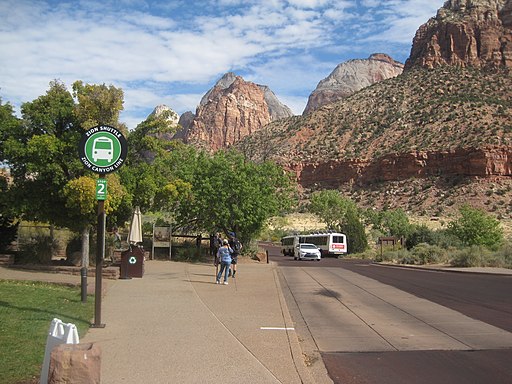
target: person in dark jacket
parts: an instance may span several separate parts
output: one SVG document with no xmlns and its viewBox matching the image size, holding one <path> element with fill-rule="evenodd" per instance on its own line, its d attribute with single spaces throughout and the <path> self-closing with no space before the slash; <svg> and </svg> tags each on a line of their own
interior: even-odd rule
<svg viewBox="0 0 512 384">
<path fill-rule="evenodd" d="M 231 268 L 229 274 L 230 277 L 231 275 L 234 279 L 236 274 L 237 268 L 238 255 L 240 254 L 242 247 L 242 245 L 235 235 L 234 234 L 230 237 L 229 244 L 230 246 L 233 251 L 232 254 L 232 259 Z"/>
</svg>

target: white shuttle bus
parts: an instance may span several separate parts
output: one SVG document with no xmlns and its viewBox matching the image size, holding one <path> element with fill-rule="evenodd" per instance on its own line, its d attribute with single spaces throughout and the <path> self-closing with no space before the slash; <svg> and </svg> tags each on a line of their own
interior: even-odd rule
<svg viewBox="0 0 512 384">
<path fill-rule="evenodd" d="M 294 256 L 295 248 L 299 243 L 299 237 L 296 235 L 292 235 L 290 236 L 286 236 L 281 239 L 281 250 L 284 256 Z"/>
<path fill-rule="evenodd" d="M 284 236 L 281 240 L 281 246 L 283 255 L 293 256 L 296 245 L 300 243 L 310 243 L 316 245 L 321 250 L 322 256 L 341 256 L 347 254 L 347 242 L 346 235 L 341 233 L 314 233 L 316 234 Z"/>
</svg>

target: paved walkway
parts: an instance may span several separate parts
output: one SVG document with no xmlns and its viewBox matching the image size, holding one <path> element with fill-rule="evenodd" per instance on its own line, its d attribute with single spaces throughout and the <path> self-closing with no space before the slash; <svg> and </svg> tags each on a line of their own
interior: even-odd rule
<svg viewBox="0 0 512 384">
<path fill-rule="evenodd" d="M 91 328 L 81 342 L 95 342 L 102 348 L 102 384 L 133 383 L 164 384 L 171 383 L 331 383 L 321 359 L 311 356 L 296 333 L 280 285 L 276 267 L 273 263 L 239 263 L 237 278 L 229 280 L 229 285 L 216 285 L 214 277 L 215 267 L 207 264 L 192 264 L 163 261 L 146 261 L 144 278 L 112 280 L 103 279 L 102 321 L 106 328 Z M 79 285 L 81 276 L 29 271 L 0 267 L 0 279 L 34 280 Z M 512 273 L 512 270 L 464 269 L 473 272 Z M 94 278 L 89 278 L 89 292 L 94 286 Z"/>
<path fill-rule="evenodd" d="M 93 328 L 79 341 L 97 343 L 102 349 L 101 374 L 102 384 L 133 383 L 163 384 L 176 383 L 331 383 L 320 359 L 312 366 L 306 366 L 301 347 L 280 288 L 275 264 L 249 263 L 239 264 L 236 279 L 229 279 L 229 285 L 215 285 L 215 267 L 207 264 L 192 264 L 164 261 L 146 261 L 144 277 L 125 280 L 103 280 L 105 294 L 102 300 L 101 322 L 106 328 Z M 80 284 L 80 276 L 22 271 L 0 267 L 0 279 L 21 279 Z M 94 279 L 89 279 L 89 285 L 94 283 Z"/>
</svg>

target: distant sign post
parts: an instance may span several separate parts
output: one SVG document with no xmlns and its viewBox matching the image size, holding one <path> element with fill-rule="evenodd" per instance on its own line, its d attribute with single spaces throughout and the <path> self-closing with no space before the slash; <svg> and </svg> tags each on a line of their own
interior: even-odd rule
<svg viewBox="0 0 512 384">
<path fill-rule="evenodd" d="M 98 202 L 97 241 L 95 299 L 95 318 L 93 327 L 102 328 L 106 325 L 101 324 L 102 269 L 105 252 L 105 228 L 106 218 L 104 204 L 107 197 L 107 181 L 103 176 L 115 171 L 123 165 L 126 159 L 128 147 L 127 142 L 123 134 L 114 127 L 106 125 L 99 125 L 89 129 L 83 134 L 79 144 L 79 156 L 86 169 L 98 174 L 99 178 L 96 184 L 96 198 Z M 82 278 L 82 291 L 87 290 L 87 270 L 81 272 Z M 82 293 L 82 297 L 87 296 Z"/>
</svg>

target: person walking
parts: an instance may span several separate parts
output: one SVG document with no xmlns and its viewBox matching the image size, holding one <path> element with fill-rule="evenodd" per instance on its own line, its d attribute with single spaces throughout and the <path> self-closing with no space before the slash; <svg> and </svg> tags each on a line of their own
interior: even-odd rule
<svg viewBox="0 0 512 384">
<path fill-rule="evenodd" d="M 222 247 L 220 247 L 217 253 L 217 259 L 220 264 L 220 268 L 217 274 L 216 279 L 216 284 L 220 284 L 220 282 L 223 272 L 224 274 L 224 280 L 223 284 L 228 286 L 228 274 L 232 260 L 231 255 L 233 251 L 229 245 L 228 240 L 224 239 Z"/>
<path fill-rule="evenodd" d="M 213 240 L 214 253 L 213 254 L 214 260 L 214 264 L 216 268 L 215 276 L 216 274 L 217 276 L 219 269 L 219 261 L 217 257 L 218 250 L 222 247 L 223 243 L 222 238 L 220 233 L 215 233 Z"/>
<path fill-rule="evenodd" d="M 234 233 L 233 233 L 231 237 L 230 236 L 229 244 L 232 250 L 233 250 L 232 255 L 232 257 L 231 268 L 229 272 L 229 276 L 235 277 L 237 269 L 237 260 L 242 248 L 242 244 L 240 242 L 236 237 Z"/>
</svg>

